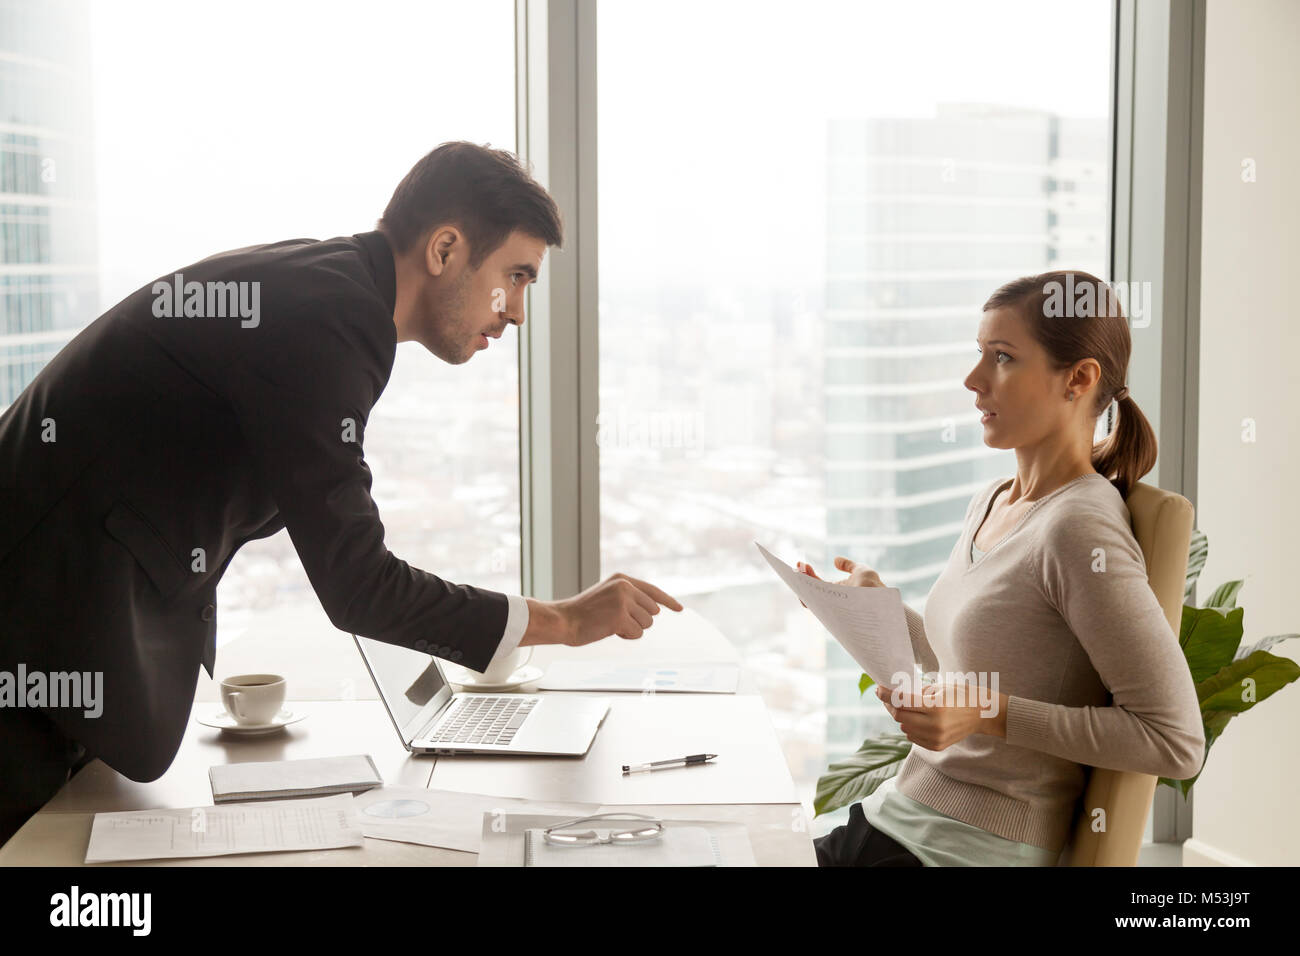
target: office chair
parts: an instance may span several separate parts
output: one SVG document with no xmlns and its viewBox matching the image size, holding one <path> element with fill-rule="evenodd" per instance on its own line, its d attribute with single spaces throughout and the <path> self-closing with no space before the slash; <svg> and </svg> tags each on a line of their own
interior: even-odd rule
<svg viewBox="0 0 1300 956">
<path fill-rule="evenodd" d="M 1154 775 L 1101 768 L 1088 768 L 1088 776 L 1071 837 L 1058 860 L 1057 866 L 1136 866 L 1158 777 Z M 1137 481 L 1126 498 L 1132 527 L 1146 562 L 1149 582 L 1176 636 L 1180 631 L 1194 509 L 1186 497 Z M 1096 808 L 1105 810 L 1105 832 L 1093 832 L 1092 825 Z"/>
</svg>

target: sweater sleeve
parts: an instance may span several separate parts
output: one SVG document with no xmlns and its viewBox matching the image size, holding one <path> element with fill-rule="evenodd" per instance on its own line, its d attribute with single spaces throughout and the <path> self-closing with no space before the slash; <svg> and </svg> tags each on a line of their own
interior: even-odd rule
<svg viewBox="0 0 1300 956">
<path fill-rule="evenodd" d="M 1204 732 L 1195 686 L 1181 647 L 1148 583 L 1144 557 L 1129 527 L 1114 514 L 1099 508 L 1083 508 L 1065 513 L 1045 528 L 1037 546 L 1027 551 L 1028 568 L 1049 602 L 1063 616 L 1112 698 L 1111 706 L 1071 706 L 1010 695 L 1006 715 L 1006 743 L 1051 753 L 1084 765 L 1159 775 L 1174 779 L 1189 779 L 1199 773 L 1204 757 Z"/>
</svg>

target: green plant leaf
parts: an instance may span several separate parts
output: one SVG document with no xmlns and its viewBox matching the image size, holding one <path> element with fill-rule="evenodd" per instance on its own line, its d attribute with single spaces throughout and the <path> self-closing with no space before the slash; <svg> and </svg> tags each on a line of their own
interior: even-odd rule
<svg viewBox="0 0 1300 956">
<path fill-rule="evenodd" d="M 1262 639 L 1252 646 L 1239 648 L 1234 657 L 1234 660 L 1243 658 L 1256 651 L 1266 650 L 1275 644 L 1285 639 L 1300 637 L 1300 634 L 1277 634 Z"/>
<path fill-rule="evenodd" d="M 1203 606 L 1207 607 L 1225 609 L 1236 607 L 1237 596 L 1244 583 L 1243 580 L 1225 582 L 1217 588 Z"/>
<path fill-rule="evenodd" d="M 815 817 L 832 812 L 870 795 L 880 783 L 897 774 L 913 743 L 902 733 L 887 733 L 866 740 L 854 754 L 843 760 L 832 763 L 817 783 L 814 805 Z"/>
<path fill-rule="evenodd" d="M 1204 532 L 1199 529 L 1193 529 L 1189 546 L 1189 558 L 1186 576 L 1184 603 L 1189 605 L 1193 603 L 1193 597 L 1197 581 L 1205 565 L 1208 554 L 1208 539 Z"/>
<path fill-rule="evenodd" d="M 864 694 L 868 687 L 872 686 L 875 682 L 865 673 L 860 676 L 858 687 L 859 686 L 860 694 Z"/>
<path fill-rule="evenodd" d="M 1221 734 L 1235 713 L 1203 710 L 1202 714 L 1205 730 L 1206 743 L 1201 768 L 1194 776 L 1186 780 L 1175 780 L 1164 777 L 1158 777 L 1158 785 L 1163 784 L 1179 789 L 1185 799 L 1203 770 L 1208 758 L 1208 754 L 1214 742 Z"/>
<path fill-rule="evenodd" d="M 1202 714 L 1206 733 L 1207 749 L 1211 742 L 1224 732 L 1228 723 L 1236 714 L 1232 712 L 1203 710 Z"/>
<path fill-rule="evenodd" d="M 1183 606 L 1179 641 L 1190 669 L 1194 682 L 1199 683 L 1216 674 L 1224 667 L 1231 663 L 1242 638 L 1244 608 L 1235 608 L 1225 611 L 1215 608 L 1199 608 Z"/>
<path fill-rule="evenodd" d="M 1222 711 L 1232 713 L 1242 713 L 1264 700 L 1287 684 L 1300 678 L 1300 666 L 1290 659 L 1278 657 L 1265 651 L 1255 651 L 1244 658 L 1235 660 L 1211 677 L 1197 684 L 1197 692 L 1203 715 L 1208 711 Z M 1241 682 L 1249 678 L 1255 681 L 1255 699 L 1247 701 L 1243 699 Z"/>
</svg>

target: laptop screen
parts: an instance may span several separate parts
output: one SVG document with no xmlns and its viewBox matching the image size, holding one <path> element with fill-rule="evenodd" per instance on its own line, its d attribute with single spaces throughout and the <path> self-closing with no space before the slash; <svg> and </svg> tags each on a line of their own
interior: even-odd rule
<svg viewBox="0 0 1300 956">
<path fill-rule="evenodd" d="M 413 736 L 423 727 L 413 726 L 416 718 L 425 710 L 424 720 L 429 719 L 451 694 L 451 689 L 443 677 L 435 657 L 427 653 L 354 635 L 360 649 L 368 664 L 380 694 L 386 703 L 395 722 L 407 737 Z M 430 703 L 436 703 L 437 707 L 426 710 Z"/>
</svg>

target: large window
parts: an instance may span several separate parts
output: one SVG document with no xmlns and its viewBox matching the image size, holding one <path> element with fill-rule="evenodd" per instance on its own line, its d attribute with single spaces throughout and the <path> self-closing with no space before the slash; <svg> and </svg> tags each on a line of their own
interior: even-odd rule
<svg viewBox="0 0 1300 956">
<path fill-rule="evenodd" d="M 92 79 L 87 66 L 91 41 L 84 2 L 77 0 L 0 0 L 0 411 L 9 405 L 97 307 L 97 250 L 94 155 L 92 149 Z"/>
<path fill-rule="evenodd" d="M 754 539 L 835 579 L 832 558 L 840 553 L 869 564 L 918 611 L 951 550 L 971 495 L 993 478 L 1015 473 L 1014 454 L 987 448 L 964 378 L 979 359 L 974 342 L 981 303 L 999 284 L 1019 276 L 1062 266 L 1108 273 L 1110 6 L 1107 2 L 894 3 L 706 4 L 660 0 L 650 17 L 636 4 L 601 4 L 598 23 L 601 514 L 602 567 L 631 568 L 693 605 L 735 642 L 759 683 L 804 800 L 829 762 L 853 751 L 869 735 L 897 728 L 876 699 L 858 697 L 858 668 L 761 562 Z M 818 833 L 843 820 L 839 814 L 817 820 Z"/>
</svg>

